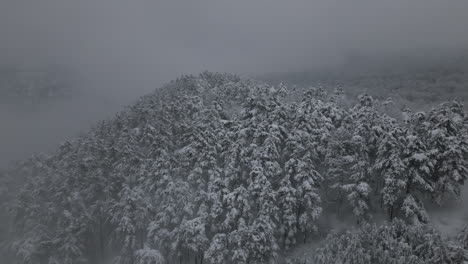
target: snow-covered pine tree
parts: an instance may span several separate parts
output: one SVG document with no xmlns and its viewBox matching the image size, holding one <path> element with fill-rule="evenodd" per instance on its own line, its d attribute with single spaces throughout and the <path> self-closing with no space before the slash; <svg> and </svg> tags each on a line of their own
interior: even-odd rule
<svg viewBox="0 0 468 264">
<path fill-rule="evenodd" d="M 373 167 L 373 171 L 381 177 L 381 186 L 379 186 L 381 190 L 381 205 L 386 209 L 389 219 L 392 219 L 398 215 L 406 193 L 406 177 L 407 169 L 406 165 L 403 161 L 404 137 L 404 132 L 400 127 L 396 120 L 384 115 L 384 120 L 386 124 L 380 131 L 380 136 L 378 140 L 378 149 L 376 161 Z"/>
<path fill-rule="evenodd" d="M 281 180 L 279 184 L 277 197 L 278 201 L 279 213 L 279 231 L 282 236 L 279 241 L 281 241 L 283 248 L 288 249 L 296 244 L 296 237 L 299 229 L 297 228 L 298 224 L 297 213 L 298 209 L 297 193 L 296 195 L 297 190 L 292 186 L 291 180 L 289 174 Z"/>
<path fill-rule="evenodd" d="M 334 186 L 344 191 L 353 211 L 359 223 L 368 221 L 371 216 L 375 206 L 372 202 L 372 196 L 376 191 L 376 180 L 372 172 L 372 167 L 376 160 L 377 156 L 377 147 L 376 143 L 378 139 L 375 126 L 381 123 L 380 117 L 376 107 L 377 102 L 369 95 L 364 94 L 358 97 L 359 103 L 348 111 L 349 113 L 342 123 L 341 126 L 334 135 L 335 137 L 329 149 L 328 157 L 329 159 L 329 175 L 334 178 Z"/>
<path fill-rule="evenodd" d="M 141 249 L 140 249 L 135 252 L 135 260 L 134 264 L 162 264 L 166 263 L 164 258 L 160 252 L 157 250 L 146 247 Z"/>
<path fill-rule="evenodd" d="M 112 243 L 115 249 L 118 249 L 121 257 L 121 261 L 126 260 L 134 263 L 135 257 L 134 253 L 139 249 L 143 249 L 146 241 L 146 230 L 150 217 L 151 206 L 143 190 L 140 186 L 131 187 L 127 184 L 125 184 L 119 194 L 119 199 L 110 209 L 111 219 L 111 223 L 116 226 L 115 234 Z"/>
<path fill-rule="evenodd" d="M 434 183 L 434 199 L 439 204 L 443 203 L 445 195 L 451 195 L 457 198 L 460 194 L 461 188 L 468 176 L 468 143 L 466 135 L 468 134 L 466 127 L 464 127 L 466 120 L 462 104 L 456 101 L 452 101 L 440 105 L 429 112 L 427 119 L 429 123 L 428 139 L 429 157 L 434 164 L 431 179 Z"/>
<path fill-rule="evenodd" d="M 428 149 L 423 137 L 426 130 L 425 115 L 424 113 L 414 113 L 405 128 L 404 146 L 403 153 L 403 161 L 407 171 L 403 180 L 406 184 L 404 185 L 406 196 L 401 207 L 404 216 L 414 222 L 427 222 L 428 218 L 422 200 L 426 195 L 434 192 L 433 182 L 431 180 L 431 174 L 434 165 L 431 159 L 430 160 Z"/>
<path fill-rule="evenodd" d="M 386 223 L 381 226 L 367 224 L 357 230 L 348 231 L 344 234 L 331 234 L 327 239 L 325 245 L 316 250 L 313 261 L 318 264 L 325 264 L 340 263 L 344 264 L 401 263 L 407 263 L 418 264 L 429 263 L 433 264 L 440 263 L 445 263 L 450 264 L 461 263 L 462 255 L 460 248 L 450 246 L 435 229 L 427 225 L 407 225 L 404 221 L 396 219 L 390 223 Z"/>
</svg>

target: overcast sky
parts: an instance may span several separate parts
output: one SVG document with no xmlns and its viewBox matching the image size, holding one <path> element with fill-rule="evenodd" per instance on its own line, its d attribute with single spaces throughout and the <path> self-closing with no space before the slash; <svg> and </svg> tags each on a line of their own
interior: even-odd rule
<svg viewBox="0 0 468 264">
<path fill-rule="evenodd" d="M 75 66 L 86 71 L 105 71 L 111 68 L 135 73 L 143 71 L 170 78 L 181 73 L 208 70 L 254 73 L 303 69 L 307 67 L 341 63 L 351 55 L 361 55 L 378 56 L 398 54 L 433 53 L 458 50 L 468 45 L 468 0 L 396 0 L 386 1 L 364 0 L 343 1 L 330 0 L 91 0 L 0 0 L 0 58 L 3 63 L 10 62 L 28 66 L 50 64 Z"/>
</svg>

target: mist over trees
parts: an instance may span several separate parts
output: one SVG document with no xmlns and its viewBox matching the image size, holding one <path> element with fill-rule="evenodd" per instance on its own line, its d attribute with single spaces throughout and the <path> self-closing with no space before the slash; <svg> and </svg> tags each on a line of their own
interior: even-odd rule
<svg viewBox="0 0 468 264">
<path fill-rule="evenodd" d="M 404 259 L 416 263 L 456 263 L 463 258 L 463 243 L 446 244 L 428 224 L 427 207 L 436 204 L 442 206 L 460 195 L 460 190 L 468 175 L 468 121 L 462 103 L 455 101 L 444 102 L 427 112 L 393 109 L 390 101 L 380 101 L 367 94 L 360 95 L 351 107 L 340 88 L 331 93 L 319 88 L 297 89 L 281 84 L 276 86 L 227 74 L 205 72 L 198 76 L 184 76 L 142 98 L 109 120 L 100 122 L 90 131 L 61 145 L 55 152 L 36 156 L 2 171 L 0 189 L 1 215 L 10 222 L 7 228 L 0 230 L 5 254 L 15 256 L 20 263 L 267 263 L 281 260 L 284 251 L 328 233 L 330 226 L 323 220 L 334 213 L 363 227 L 358 233 L 330 236 L 330 245 L 318 251 L 323 264 L 335 259 L 348 259 L 342 263 L 373 263 L 384 258 L 389 263 Z M 343 250 L 365 249 L 370 244 L 382 250 L 397 249 L 392 256 L 373 251 L 357 257 L 365 258 L 367 262 L 341 256 Z M 379 216 L 390 222 L 387 227 L 369 226 Z M 410 243 L 420 248 L 414 251 L 401 244 L 402 235 Z"/>
<path fill-rule="evenodd" d="M 337 87 L 341 87 L 344 91 L 346 96 L 351 99 L 356 98 L 361 94 L 365 92 L 381 100 L 391 99 L 397 108 L 409 107 L 413 109 L 428 111 L 435 104 L 456 98 L 464 100 L 468 100 L 468 91 L 465 86 L 468 81 L 468 70 L 465 56 L 456 56 L 461 61 L 443 61 L 419 62 L 412 65 L 406 61 L 390 63 L 386 61 L 383 65 L 377 63 L 371 64 L 361 61 L 351 61 L 344 67 L 332 70 L 310 71 L 268 74 L 259 78 L 268 82 L 275 83 L 284 82 L 291 86 L 296 85 L 300 87 L 308 86 L 321 87 L 329 92 Z"/>
<path fill-rule="evenodd" d="M 468 95 L 468 1 L 454 0 L 331 1 L 327 0 L 205 0 L 201 1 L 147 0 L 39 0 L 0 0 L 0 263 L 33 264 L 243 264 L 357 264 L 368 263 L 457 264 L 468 263 L 468 131 L 467 105 Z M 234 74 L 213 73 L 209 71 L 229 72 Z"/>
</svg>

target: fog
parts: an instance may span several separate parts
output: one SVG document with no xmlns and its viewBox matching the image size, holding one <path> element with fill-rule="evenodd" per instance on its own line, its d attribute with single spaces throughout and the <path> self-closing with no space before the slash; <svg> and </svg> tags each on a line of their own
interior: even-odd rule
<svg viewBox="0 0 468 264">
<path fill-rule="evenodd" d="M 23 65 L 71 65 L 88 72 L 102 72 L 110 68 L 127 71 L 130 79 L 142 76 L 169 79 L 181 73 L 204 70 L 233 71 L 245 73 L 294 70 L 309 67 L 343 63 L 351 53 L 365 56 L 416 55 L 460 50 L 468 44 L 468 35 L 466 34 L 468 2 L 453 0 L 446 1 L 426 0 L 406 1 L 402 0 L 379 2 L 367 0 L 350 1 L 300 0 L 285 1 L 275 0 L 240 0 L 236 1 L 212 0 L 195 1 L 105 0 L 84 0 L 80 1 L 62 0 L 2 0 L 0 11 L 1 57 L 3 62 L 19 63 Z"/>
<path fill-rule="evenodd" d="M 424 64 L 428 59 L 438 59 L 461 54 L 467 46 L 468 2 L 460 0 L 439 1 L 435 0 L 353 1 L 311 0 L 239 0 L 235 1 L 215 0 L 185 1 L 173 0 L 1 0 L 0 5 L 0 63 L 2 67 L 38 68 L 65 67 L 81 77 L 78 87 L 85 92 L 74 100 L 53 104 L 48 108 L 26 115 L 1 107 L 0 160 L 11 160 L 33 152 L 50 148 L 60 141 L 88 128 L 94 121 L 108 116 L 141 95 L 184 73 L 197 73 L 204 70 L 233 72 L 245 75 L 257 75 L 272 72 L 287 72 L 352 66 L 356 58 L 384 62 L 390 59 L 404 64 L 414 60 Z"/>
</svg>

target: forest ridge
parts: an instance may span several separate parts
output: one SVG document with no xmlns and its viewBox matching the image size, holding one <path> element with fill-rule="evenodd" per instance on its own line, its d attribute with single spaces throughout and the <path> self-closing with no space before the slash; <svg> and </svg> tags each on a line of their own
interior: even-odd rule
<svg viewBox="0 0 468 264">
<path fill-rule="evenodd" d="M 184 76 L 143 97 L 110 120 L 102 121 L 86 134 L 62 144 L 54 153 L 39 155 L 0 171 L 0 216 L 9 223 L 0 233 L 5 255 L 14 255 L 20 263 L 120 263 L 125 264 L 192 263 L 275 263 L 283 261 L 283 252 L 328 233 L 329 227 L 324 219 L 332 213 L 351 220 L 363 229 L 342 235 L 332 234 L 325 245 L 317 251 L 315 263 L 408 263 L 460 263 L 465 259 L 468 231 L 463 231 L 458 241 L 445 241 L 430 225 L 426 207 L 448 203 L 458 197 L 468 175 L 468 120 L 462 103 L 454 100 L 442 103 L 426 112 L 414 112 L 407 108 L 399 109 L 389 100 L 380 101 L 367 94 L 360 94 L 352 107 L 340 88 L 330 93 L 320 88 L 292 89 L 281 83 L 276 86 L 228 74 L 204 72 L 198 76 Z M 384 215 L 388 222 L 382 226 L 372 225 L 375 218 Z M 374 250 L 366 250 L 371 244 Z"/>
</svg>

